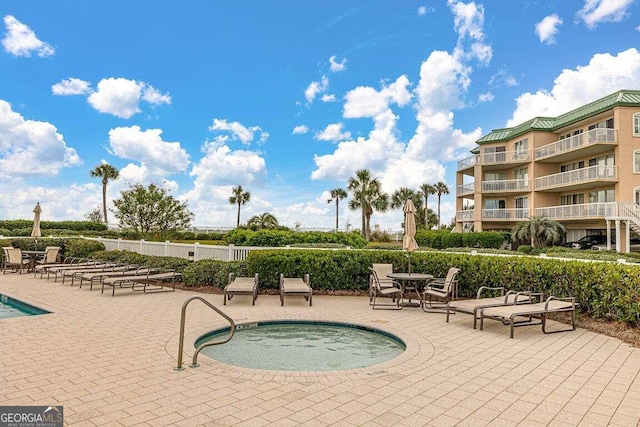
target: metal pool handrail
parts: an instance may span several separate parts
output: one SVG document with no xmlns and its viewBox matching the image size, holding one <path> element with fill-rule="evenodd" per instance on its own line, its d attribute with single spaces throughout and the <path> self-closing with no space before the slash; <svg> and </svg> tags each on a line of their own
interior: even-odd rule
<svg viewBox="0 0 640 427">
<path fill-rule="evenodd" d="M 194 300 L 199 300 L 224 318 L 229 321 L 231 326 L 229 335 L 224 340 L 206 342 L 197 347 L 193 357 L 192 364 L 188 366 L 193 368 L 200 366 L 197 363 L 197 358 L 200 352 L 203 348 L 215 345 L 223 344 L 229 341 L 233 337 L 236 326 L 234 321 L 228 316 L 212 304 L 200 296 L 192 296 L 183 303 L 181 314 L 181 318 L 179 340 L 178 358 L 177 367 L 173 370 L 183 370 L 182 363 L 184 340 L 184 334 L 186 314 L 186 310 L 189 303 Z"/>
</svg>

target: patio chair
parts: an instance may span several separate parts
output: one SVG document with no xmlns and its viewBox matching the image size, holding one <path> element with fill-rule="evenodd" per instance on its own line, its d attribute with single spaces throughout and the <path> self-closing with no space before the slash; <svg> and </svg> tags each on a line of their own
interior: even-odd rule
<svg viewBox="0 0 640 427">
<path fill-rule="evenodd" d="M 2 268 L 3 274 L 7 274 L 6 273 L 7 268 L 13 269 L 20 274 L 22 274 L 23 269 L 29 269 L 30 265 L 30 259 L 23 257 L 22 250 L 19 248 L 7 247 L 3 247 L 3 259 Z"/>
<path fill-rule="evenodd" d="M 35 265 L 54 264 L 58 262 L 58 258 L 61 248 L 57 246 L 46 246 L 45 250 L 43 255 L 35 260 Z"/>
<path fill-rule="evenodd" d="M 441 310 L 447 308 L 447 303 L 457 297 L 457 276 L 461 269 L 452 266 L 448 271 L 445 278 L 435 278 L 426 285 L 421 295 L 421 305 L 424 311 L 427 312 L 433 310 Z M 439 301 L 434 302 L 434 298 Z"/>
<path fill-rule="evenodd" d="M 371 305 L 374 298 L 376 284 L 375 283 L 374 274 L 376 274 L 378 279 L 380 288 L 391 288 L 395 287 L 393 279 L 387 277 L 387 275 L 393 273 L 393 264 L 373 263 L 371 268 L 369 269 L 374 271 L 370 273 L 369 282 L 369 304 Z"/>
<path fill-rule="evenodd" d="M 259 274 L 257 273 L 252 277 L 236 277 L 234 273 L 229 273 L 228 283 L 224 289 L 224 296 L 223 305 L 226 305 L 227 300 L 231 300 L 234 295 L 252 295 L 252 305 L 255 305 L 255 300 L 257 299 L 258 295 Z"/>
<path fill-rule="evenodd" d="M 303 296 L 308 301 L 310 306 L 312 305 L 312 299 L 313 291 L 310 285 L 310 281 L 309 274 L 305 274 L 303 278 L 285 278 L 281 272 L 280 277 L 280 285 L 279 283 L 281 306 L 284 306 L 284 302 L 285 296 Z"/>
<path fill-rule="evenodd" d="M 488 318 L 500 321 L 506 325 L 510 325 L 510 338 L 513 338 L 515 327 L 535 325 L 541 325 L 543 334 L 572 331 L 576 330 L 575 319 L 575 310 L 577 306 L 574 297 L 558 298 L 560 297 L 550 296 L 542 303 L 542 294 L 531 294 L 531 297 L 537 297 L 541 302 L 526 304 L 502 306 L 485 308 L 480 311 L 480 330 L 483 330 L 484 323 L 484 319 Z M 551 331 L 546 331 L 546 324 L 548 313 L 571 312 L 571 327 L 563 329 Z M 524 317 L 528 319 L 523 321 L 515 321 L 519 317 Z"/>
<path fill-rule="evenodd" d="M 476 329 L 480 310 L 486 308 L 490 307 L 514 304 L 531 303 L 530 291 L 520 292 L 510 290 L 505 293 L 505 287 L 491 287 L 483 286 L 478 289 L 476 298 L 472 299 L 449 301 L 446 308 L 446 322 L 449 322 L 450 314 L 460 313 L 471 314 L 474 316 L 473 329 Z M 499 296 L 483 296 L 483 292 L 491 292 L 495 295 L 499 291 Z"/>
<path fill-rule="evenodd" d="M 374 268 L 370 268 L 371 275 L 373 282 L 372 308 L 376 310 L 376 304 L 379 308 L 382 307 L 386 309 L 395 309 L 399 310 L 403 308 L 402 301 L 403 290 L 399 282 L 391 280 L 391 282 L 385 282 L 385 286 L 383 286 L 377 272 Z M 376 302 L 379 297 L 391 297 L 393 304 L 381 304 Z"/>
</svg>

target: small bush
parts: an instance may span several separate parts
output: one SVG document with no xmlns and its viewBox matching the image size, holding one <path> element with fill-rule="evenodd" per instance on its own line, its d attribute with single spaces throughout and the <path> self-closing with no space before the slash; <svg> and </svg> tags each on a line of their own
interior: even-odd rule
<svg viewBox="0 0 640 427">
<path fill-rule="evenodd" d="M 188 286 L 212 286 L 222 288 L 228 283 L 228 279 L 229 273 L 234 273 L 240 277 L 245 277 L 248 275 L 245 261 L 239 261 L 227 262 L 207 259 L 190 263 L 184 268 L 183 275 L 183 282 Z"/>
<path fill-rule="evenodd" d="M 526 245 L 526 244 L 524 245 L 520 245 L 517 250 L 520 252 L 527 254 L 531 254 L 533 247 L 530 245 Z"/>
<path fill-rule="evenodd" d="M 103 243 L 96 241 L 81 239 L 72 239 L 67 242 L 64 257 L 71 257 L 88 258 L 92 256 L 95 252 L 104 251 L 105 247 Z"/>
</svg>

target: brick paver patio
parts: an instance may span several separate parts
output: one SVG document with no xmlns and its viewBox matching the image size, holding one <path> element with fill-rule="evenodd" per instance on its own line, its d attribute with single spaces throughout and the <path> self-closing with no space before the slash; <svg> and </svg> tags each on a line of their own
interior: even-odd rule
<svg viewBox="0 0 640 427">
<path fill-rule="evenodd" d="M 0 402 L 4 405 L 64 405 L 66 424 L 91 426 L 236 425 L 384 426 L 463 425 L 536 426 L 540 425 L 637 426 L 640 420 L 640 351 L 616 339 L 579 329 L 574 332 L 544 335 L 538 326 L 518 328 L 514 339 L 509 339 L 507 326 L 488 320 L 485 331 L 473 330 L 471 316 L 458 314 L 447 325 L 443 315 L 409 307 L 399 311 L 371 310 L 365 297 L 314 296 L 312 308 L 301 298 L 288 298 L 282 308 L 277 296 L 261 295 L 252 307 L 248 297 L 237 296 L 223 308 L 221 295 L 203 295 L 239 323 L 271 319 L 301 319 L 345 321 L 380 328 L 400 336 L 407 344 L 406 353 L 392 361 L 367 368 L 338 372 L 287 372 L 254 370 L 228 366 L 201 355 L 201 367 L 175 371 L 181 303 L 194 293 L 180 291 L 150 295 L 118 289 L 115 296 L 34 277 L 30 274 L 0 274 L 0 292 L 54 312 L 47 315 L 0 320 L 0 378 Z M 226 322 L 196 300 L 188 316 L 185 365 L 190 364 L 194 338 L 207 331 L 224 326 Z"/>
</svg>

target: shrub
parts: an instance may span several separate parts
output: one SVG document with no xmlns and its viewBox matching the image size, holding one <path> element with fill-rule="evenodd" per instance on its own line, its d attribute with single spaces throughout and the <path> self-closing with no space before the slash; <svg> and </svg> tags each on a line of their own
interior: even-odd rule
<svg viewBox="0 0 640 427">
<path fill-rule="evenodd" d="M 532 251 L 533 247 L 530 245 L 523 244 L 525 245 L 520 245 L 517 250 L 519 252 L 525 253 L 526 254 L 530 254 Z"/>
<path fill-rule="evenodd" d="M 245 261 L 237 261 L 227 262 L 207 259 L 193 262 L 188 264 L 184 269 L 183 274 L 183 280 L 186 286 L 202 286 L 207 285 L 222 288 L 228 283 L 228 279 L 229 273 L 234 273 L 238 276 L 247 277 L 247 267 Z"/>
<path fill-rule="evenodd" d="M 443 248 L 456 248 L 464 246 L 463 243 L 463 233 L 453 233 L 449 232 L 451 233 L 446 233 L 442 235 L 441 239 Z"/>
<path fill-rule="evenodd" d="M 94 252 L 104 251 L 105 247 L 103 243 L 95 241 L 82 239 L 70 239 L 66 244 L 64 257 L 73 257 L 88 258 L 92 256 Z"/>
</svg>

